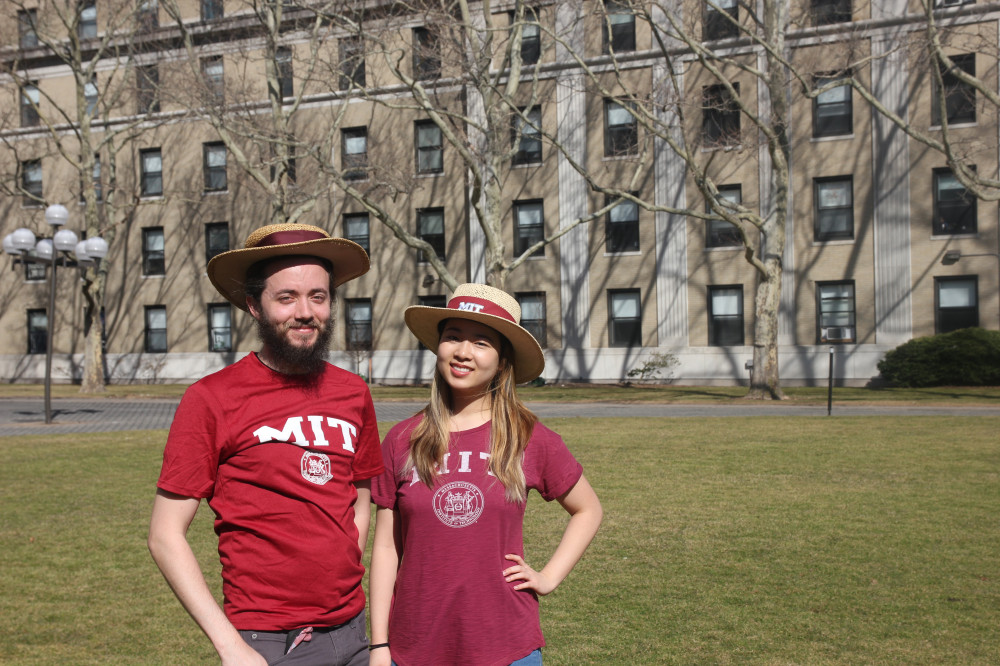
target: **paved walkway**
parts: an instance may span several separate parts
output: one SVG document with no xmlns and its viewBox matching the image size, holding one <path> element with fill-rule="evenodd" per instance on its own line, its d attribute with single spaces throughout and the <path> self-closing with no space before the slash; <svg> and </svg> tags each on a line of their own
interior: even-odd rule
<svg viewBox="0 0 1000 666">
<path fill-rule="evenodd" d="M 87 433 L 133 430 L 156 430 L 169 428 L 178 400 L 124 399 L 53 399 L 53 424 L 45 425 L 42 399 L 19 399 L 0 399 L 0 437 L 46 434 Z M 638 404 L 602 402 L 578 403 L 550 403 L 536 402 L 527 405 L 542 418 L 572 417 L 736 417 L 774 415 L 801 416 L 824 416 L 827 412 L 826 405 L 807 406 L 782 403 L 757 403 L 732 405 Z M 884 404 L 862 406 L 833 403 L 833 416 L 924 415 L 939 415 L 1000 416 L 1000 406 L 939 407 Z M 380 402 L 375 405 L 378 419 L 382 421 L 399 421 L 423 408 L 424 402 Z"/>
</svg>

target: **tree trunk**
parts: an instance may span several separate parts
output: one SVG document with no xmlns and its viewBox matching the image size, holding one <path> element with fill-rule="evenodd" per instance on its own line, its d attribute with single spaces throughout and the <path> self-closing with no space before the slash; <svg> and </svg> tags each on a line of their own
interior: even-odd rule
<svg viewBox="0 0 1000 666">
<path fill-rule="evenodd" d="M 84 362 L 81 389 L 81 393 L 101 393 L 105 391 L 105 361 L 103 343 L 104 328 L 101 315 L 106 283 L 106 270 L 103 265 L 106 260 L 102 260 L 102 265 L 88 269 L 88 279 L 83 289 L 86 302 L 84 356 Z"/>
<path fill-rule="evenodd" d="M 778 317 L 781 295 L 781 266 L 780 259 L 772 258 L 766 262 L 767 275 L 757 283 L 755 298 L 755 311 L 753 367 L 752 378 L 746 399 L 769 400 L 780 400 L 787 399 L 780 387 L 778 356 Z"/>
</svg>

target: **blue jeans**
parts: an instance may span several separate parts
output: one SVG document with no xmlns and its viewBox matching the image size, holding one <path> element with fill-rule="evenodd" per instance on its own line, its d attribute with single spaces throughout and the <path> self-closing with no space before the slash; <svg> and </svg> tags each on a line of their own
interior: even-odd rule
<svg viewBox="0 0 1000 666">
<path fill-rule="evenodd" d="M 541 649 L 537 649 L 526 656 L 511 663 L 510 666 L 542 666 L 542 660 Z M 392 666 L 398 666 L 395 661 L 392 661 Z"/>
</svg>

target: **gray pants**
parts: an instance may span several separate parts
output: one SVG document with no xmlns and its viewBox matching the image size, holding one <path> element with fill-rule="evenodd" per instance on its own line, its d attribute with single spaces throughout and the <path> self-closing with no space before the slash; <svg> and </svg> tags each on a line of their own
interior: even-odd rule
<svg viewBox="0 0 1000 666">
<path fill-rule="evenodd" d="M 239 632 L 246 643 L 252 647 L 266 659 L 269 665 L 298 666 L 367 666 L 368 659 L 365 611 L 361 613 L 346 623 L 335 628 L 314 628 L 311 640 L 301 642 L 286 655 L 288 632 L 276 632 L 245 630 Z"/>
</svg>

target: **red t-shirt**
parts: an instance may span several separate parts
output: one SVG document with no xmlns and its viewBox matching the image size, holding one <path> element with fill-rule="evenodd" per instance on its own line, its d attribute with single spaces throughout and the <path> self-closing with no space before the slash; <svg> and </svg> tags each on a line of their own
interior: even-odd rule
<svg viewBox="0 0 1000 666">
<path fill-rule="evenodd" d="M 453 434 L 444 467 L 433 490 L 418 480 L 413 469 L 404 470 L 411 432 L 420 419 L 419 415 L 394 426 L 382 444 L 386 471 L 372 481 L 372 498 L 379 506 L 396 509 L 402 537 L 402 554 L 395 587 L 389 625 L 392 658 L 398 665 L 468 666 L 508 664 L 544 646 L 537 598 L 533 592 L 513 590 L 517 582 L 506 583 L 501 572 L 515 563 L 503 558 L 507 554 L 523 555 L 522 529 L 525 504 L 507 502 L 502 484 L 488 472 L 490 424 Z M 535 488 L 547 502 L 568 492 L 582 476 L 582 468 L 556 433 L 537 423 L 524 455 L 523 465 L 528 489 Z M 545 563 L 526 559 L 538 569 Z"/>
<path fill-rule="evenodd" d="M 364 609 L 363 573 L 353 506 L 358 494 L 353 483 L 383 472 L 374 407 L 367 387 L 358 376 L 329 364 L 312 381 L 271 371 L 252 353 L 240 361 L 195 383 L 184 393 L 171 426 L 157 487 L 187 497 L 206 498 L 215 515 L 222 569 L 225 613 L 236 628 L 279 631 L 310 625 L 329 626 L 344 623 Z"/>
</svg>

